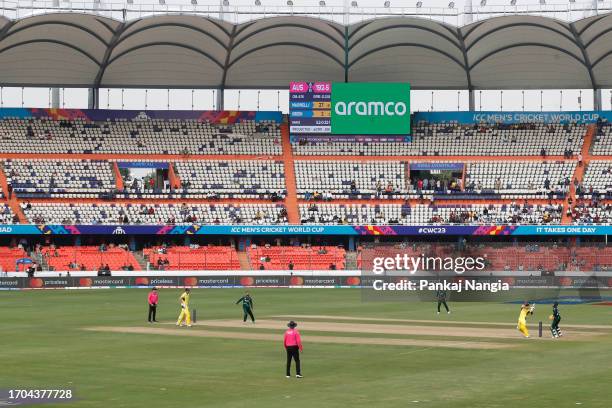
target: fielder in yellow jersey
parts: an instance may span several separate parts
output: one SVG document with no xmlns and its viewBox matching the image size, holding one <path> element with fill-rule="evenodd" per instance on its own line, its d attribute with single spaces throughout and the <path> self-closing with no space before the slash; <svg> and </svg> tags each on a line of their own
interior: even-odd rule
<svg viewBox="0 0 612 408">
<path fill-rule="evenodd" d="M 191 328 L 191 317 L 189 307 L 190 293 L 190 289 L 186 288 L 184 292 L 180 297 L 181 311 L 176 324 L 178 326 L 184 326 L 183 319 L 187 326 Z"/>
<path fill-rule="evenodd" d="M 526 320 L 527 315 L 533 315 L 533 310 L 534 312 L 535 305 L 531 305 L 528 303 L 526 303 L 521 306 L 521 310 L 519 315 L 517 328 L 526 338 L 530 338 Z"/>
</svg>

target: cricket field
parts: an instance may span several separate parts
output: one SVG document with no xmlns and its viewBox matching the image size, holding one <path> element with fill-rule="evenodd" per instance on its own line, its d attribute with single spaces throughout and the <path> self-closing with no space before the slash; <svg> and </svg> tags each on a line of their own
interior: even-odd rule
<svg viewBox="0 0 612 408">
<path fill-rule="evenodd" d="M 515 327 L 520 305 L 507 303 L 450 302 L 452 314 L 435 314 L 435 302 L 365 302 L 359 289 L 251 289 L 257 323 L 242 323 L 242 308 L 234 303 L 245 291 L 240 289 L 193 289 L 190 308 L 197 310 L 197 322 L 192 328 L 176 328 L 179 289 L 160 289 L 159 324 L 147 324 L 146 289 L 110 289 L 100 290 L 0 291 L 0 389 L 73 389 L 75 401 L 45 406 L 170 408 L 213 407 L 225 408 L 332 407 L 516 408 L 612 407 L 612 306 L 585 304 L 560 306 L 564 338 L 552 340 L 548 328 L 551 305 L 539 304 L 529 322 L 532 339 L 523 339 Z M 282 336 L 288 320 L 296 320 L 303 339 L 303 379 L 285 378 Z M 538 338 L 537 321 L 544 321 L 543 338 Z"/>
</svg>

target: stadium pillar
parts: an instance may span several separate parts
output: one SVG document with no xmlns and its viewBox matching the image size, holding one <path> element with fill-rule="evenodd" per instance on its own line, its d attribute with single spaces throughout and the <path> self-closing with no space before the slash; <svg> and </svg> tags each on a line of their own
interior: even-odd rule
<svg viewBox="0 0 612 408">
<path fill-rule="evenodd" d="M 88 108 L 91 109 L 97 109 L 99 105 L 99 89 L 97 88 L 89 88 L 88 91 Z"/>
<path fill-rule="evenodd" d="M 475 92 L 473 89 L 469 89 L 468 91 L 469 99 L 469 111 L 475 111 Z"/>
<path fill-rule="evenodd" d="M 600 89 L 594 89 L 594 96 L 593 109 L 596 110 L 602 110 L 602 90 Z"/>
<path fill-rule="evenodd" d="M 58 88 L 52 88 L 51 91 L 51 107 L 55 109 L 59 109 L 60 107 L 60 89 Z"/>
<path fill-rule="evenodd" d="M 349 236 L 349 242 L 348 247 L 349 251 L 355 251 L 355 238 L 351 236 L 350 238 Z"/>
<path fill-rule="evenodd" d="M 224 89 L 222 88 L 218 88 L 216 94 L 216 110 L 219 111 L 223 111 L 224 109 Z"/>
<path fill-rule="evenodd" d="M 60 92 L 59 88 L 52 88 L 51 91 L 51 108 L 55 109 L 59 109 L 60 107 Z M 52 7 L 57 8 L 61 7 L 60 6 L 60 0 L 53 0 L 52 3 Z"/>
</svg>

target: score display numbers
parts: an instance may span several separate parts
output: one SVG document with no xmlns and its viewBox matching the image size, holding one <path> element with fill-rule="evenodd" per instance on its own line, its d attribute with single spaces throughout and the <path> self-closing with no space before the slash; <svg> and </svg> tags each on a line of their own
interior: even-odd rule
<svg viewBox="0 0 612 408">
<path fill-rule="evenodd" d="M 289 104 L 290 116 L 290 132 L 293 134 L 331 134 L 331 96 L 332 86 L 331 82 L 291 82 L 289 94 L 290 98 Z"/>
</svg>

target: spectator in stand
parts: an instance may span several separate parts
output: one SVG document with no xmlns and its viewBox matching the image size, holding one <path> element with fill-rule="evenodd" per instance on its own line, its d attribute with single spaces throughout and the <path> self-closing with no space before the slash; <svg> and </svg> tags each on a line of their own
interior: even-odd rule
<svg viewBox="0 0 612 408">
<path fill-rule="evenodd" d="M 288 265 L 288 269 L 291 270 L 295 269 L 294 268 L 294 264 L 292 260 L 291 260 Z"/>
<path fill-rule="evenodd" d="M 7 186 L 8 198 L 9 200 L 12 199 L 13 188 L 11 183 L 8 183 Z"/>
</svg>

